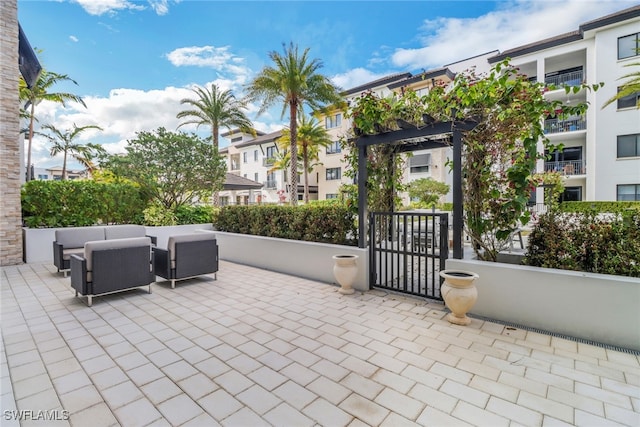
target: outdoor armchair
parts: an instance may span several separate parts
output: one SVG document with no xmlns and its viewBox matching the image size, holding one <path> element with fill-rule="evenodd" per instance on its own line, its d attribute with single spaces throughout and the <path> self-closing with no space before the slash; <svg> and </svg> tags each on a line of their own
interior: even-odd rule
<svg viewBox="0 0 640 427">
<path fill-rule="evenodd" d="M 156 275 L 171 281 L 171 287 L 175 288 L 176 281 L 195 277 L 201 275 L 215 273 L 218 271 L 218 247 L 215 235 L 211 233 L 206 233 L 202 234 L 191 234 L 170 236 L 168 240 L 167 249 L 163 249 L 156 247 L 153 248 L 154 256 L 154 271 Z"/>
<path fill-rule="evenodd" d="M 92 297 L 103 295 L 143 286 L 149 286 L 149 293 L 151 293 L 151 284 L 155 279 L 152 268 L 152 262 L 151 239 L 147 237 L 131 238 L 85 242 L 83 256 L 72 254 L 70 259 L 71 275 L 71 285 L 75 290 L 76 297 L 80 294 L 88 297 L 87 305 L 92 306 Z"/>
</svg>

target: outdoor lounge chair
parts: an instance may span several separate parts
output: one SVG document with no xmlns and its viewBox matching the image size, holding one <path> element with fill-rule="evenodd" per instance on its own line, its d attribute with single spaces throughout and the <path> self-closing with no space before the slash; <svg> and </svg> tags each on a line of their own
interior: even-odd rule
<svg viewBox="0 0 640 427">
<path fill-rule="evenodd" d="M 71 275 L 71 285 L 75 290 L 76 297 L 80 294 L 88 297 L 87 305 L 92 306 L 92 297 L 103 295 L 143 286 L 149 286 L 149 293 L 151 293 L 151 285 L 154 281 L 155 277 L 152 270 L 152 262 L 151 239 L 147 237 L 92 241 L 85 243 L 83 256 L 72 254 L 70 259 Z"/>
<path fill-rule="evenodd" d="M 153 247 L 154 257 L 154 274 L 171 281 L 171 287 L 175 288 L 176 281 L 195 277 L 201 275 L 215 273 L 218 271 L 218 247 L 216 238 L 213 233 L 206 233 L 202 234 L 194 233 L 195 234 L 178 235 L 169 237 L 167 247 L 167 249 Z"/>
</svg>

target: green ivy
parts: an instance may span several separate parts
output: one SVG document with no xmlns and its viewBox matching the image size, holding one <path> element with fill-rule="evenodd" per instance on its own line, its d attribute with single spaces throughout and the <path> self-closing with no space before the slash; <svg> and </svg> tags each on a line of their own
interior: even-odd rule
<svg viewBox="0 0 640 427">
<path fill-rule="evenodd" d="M 569 202 L 564 202 L 560 204 L 559 209 L 563 212 L 580 212 L 585 213 L 589 212 L 608 213 L 621 213 L 630 210 L 640 211 L 640 202 L 632 201 L 573 201 Z"/>
</svg>

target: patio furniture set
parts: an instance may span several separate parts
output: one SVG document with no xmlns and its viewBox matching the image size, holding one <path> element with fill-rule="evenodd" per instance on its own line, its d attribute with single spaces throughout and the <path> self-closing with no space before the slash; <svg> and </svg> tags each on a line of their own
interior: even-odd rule
<svg viewBox="0 0 640 427">
<path fill-rule="evenodd" d="M 101 227 L 78 227 L 56 230 L 53 244 L 54 256 L 54 265 L 66 276 L 66 272 L 70 270 L 71 285 L 77 295 L 87 296 L 87 305 L 91 306 L 93 297 L 113 293 L 148 285 L 151 294 L 151 284 L 156 281 L 156 275 L 169 280 L 173 289 L 176 281 L 218 272 L 218 246 L 214 233 L 197 233 L 169 236 L 166 249 L 157 247 L 157 237 L 145 235 L 145 227 L 137 225 L 120 225 Z"/>
</svg>

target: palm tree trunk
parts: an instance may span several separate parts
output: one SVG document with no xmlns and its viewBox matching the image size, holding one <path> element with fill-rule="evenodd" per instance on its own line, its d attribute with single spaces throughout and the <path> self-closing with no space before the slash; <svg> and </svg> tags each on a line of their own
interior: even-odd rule
<svg viewBox="0 0 640 427">
<path fill-rule="evenodd" d="M 65 148 L 63 162 L 62 175 L 61 180 L 66 180 L 67 176 L 67 170 L 66 172 L 67 166 L 67 151 Z"/>
<path fill-rule="evenodd" d="M 291 206 L 297 206 L 297 197 L 298 175 L 297 168 L 298 170 L 297 159 L 297 115 L 298 105 L 295 100 L 290 102 L 290 126 L 289 128 L 291 133 L 290 138 L 290 150 L 291 154 L 290 175 L 290 202 Z"/>
<path fill-rule="evenodd" d="M 215 153 L 215 155 L 218 155 L 219 145 L 219 129 L 217 125 L 213 125 L 215 126 L 212 126 L 212 140 Z M 214 190 L 212 195 L 213 199 L 213 206 L 218 207 L 219 205 L 219 192 L 216 190 Z"/>
<path fill-rule="evenodd" d="M 31 106 L 31 110 L 29 128 L 28 144 L 27 155 L 27 160 L 26 171 L 27 169 L 26 177 L 26 181 L 29 181 L 33 179 L 31 167 L 31 161 L 32 141 L 34 130 L 33 132 L 34 124 L 35 105 L 32 101 Z"/>
<path fill-rule="evenodd" d="M 308 168 L 308 149 L 306 145 L 303 148 L 303 158 L 304 180 L 304 200 L 305 204 L 309 204 L 309 191 Z"/>
</svg>

